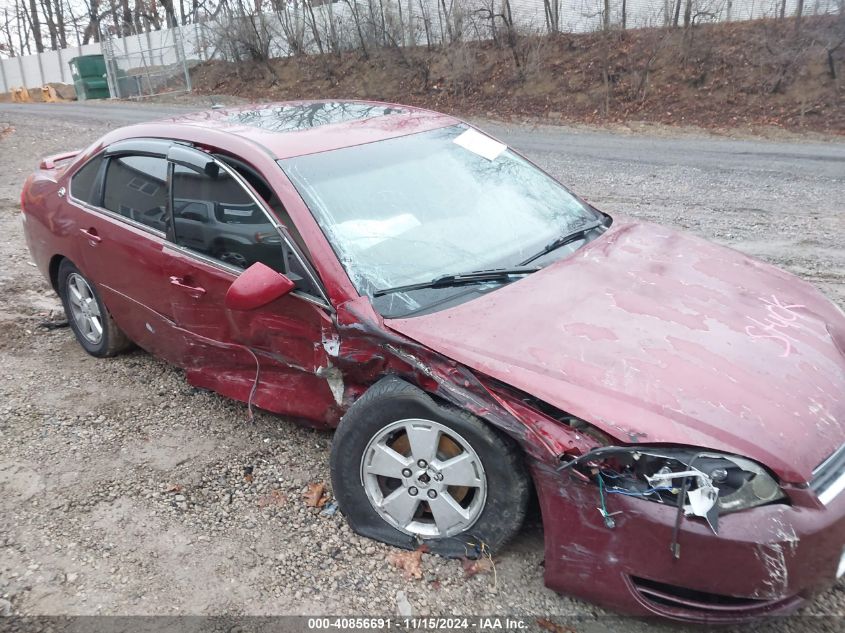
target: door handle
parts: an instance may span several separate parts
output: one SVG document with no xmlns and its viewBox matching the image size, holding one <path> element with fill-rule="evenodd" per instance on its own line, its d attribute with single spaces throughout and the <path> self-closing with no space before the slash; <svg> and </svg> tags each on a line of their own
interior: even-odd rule
<svg viewBox="0 0 845 633">
<path fill-rule="evenodd" d="M 196 286 L 192 286 L 185 283 L 183 278 L 175 276 L 170 276 L 170 284 L 178 288 L 194 298 L 201 298 L 207 292 L 204 288 Z"/>
<path fill-rule="evenodd" d="M 80 231 L 88 240 L 90 245 L 95 246 L 101 242 L 102 238 L 97 233 L 96 229 L 92 228 L 84 229 L 86 228 L 81 228 Z"/>
</svg>

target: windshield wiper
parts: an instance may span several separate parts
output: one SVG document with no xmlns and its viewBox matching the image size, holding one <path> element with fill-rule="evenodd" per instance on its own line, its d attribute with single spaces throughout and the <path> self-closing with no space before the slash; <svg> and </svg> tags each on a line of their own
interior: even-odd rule
<svg viewBox="0 0 845 633">
<path fill-rule="evenodd" d="M 538 271 L 539 267 L 516 266 L 518 267 L 482 270 L 463 273 L 442 275 L 430 281 L 377 290 L 371 294 L 376 297 L 397 293 L 422 289 L 451 287 L 470 284 L 481 283 L 489 281 L 510 281 L 510 277 L 525 275 Z"/>
<path fill-rule="evenodd" d="M 601 219 L 603 220 L 585 225 L 567 234 L 557 238 L 545 246 L 542 250 L 525 260 L 520 262 L 519 266 L 524 266 L 547 254 L 568 244 L 585 237 L 587 233 L 605 225 L 606 219 Z"/>
</svg>

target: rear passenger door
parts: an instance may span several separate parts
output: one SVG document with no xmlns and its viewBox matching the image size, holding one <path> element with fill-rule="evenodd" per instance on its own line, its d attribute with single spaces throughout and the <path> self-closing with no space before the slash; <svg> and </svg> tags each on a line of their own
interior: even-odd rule
<svg viewBox="0 0 845 633">
<path fill-rule="evenodd" d="M 307 419 L 319 426 L 336 421 L 342 392 L 338 372 L 331 370 L 327 348 L 338 341 L 329 307 L 315 274 L 305 262 L 305 258 L 280 229 L 257 194 L 235 170 L 207 154 L 182 147 L 177 150 L 180 160 L 192 157 L 201 169 L 173 161 L 171 168 L 172 228 L 166 248 L 171 310 L 177 326 L 191 346 L 185 359 L 190 382 L 244 401 L 251 399 L 263 409 Z M 295 280 L 298 289 L 260 309 L 246 311 L 229 310 L 225 306 L 226 292 L 241 272 L 258 261 Z"/>
<path fill-rule="evenodd" d="M 78 208 L 79 231 L 77 236 L 83 261 L 77 263 L 97 287 L 107 308 L 121 329 L 135 342 L 145 349 L 172 362 L 178 362 L 184 354 L 184 346 L 173 326 L 171 305 L 168 299 L 169 281 L 164 271 L 167 258 L 164 252 L 168 218 L 167 210 L 168 192 L 166 152 L 171 143 L 155 140 L 135 140 L 114 144 L 84 166 L 71 178 L 69 202 Z"/>
</svg>

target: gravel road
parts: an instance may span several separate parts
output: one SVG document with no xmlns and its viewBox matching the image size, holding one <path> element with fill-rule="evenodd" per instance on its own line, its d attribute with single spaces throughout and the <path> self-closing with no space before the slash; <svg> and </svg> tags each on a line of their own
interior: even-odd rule
<svg viewBox="0 0 845 633">
<path fill-rule="evenodd" d="M 601 609 L 548 591 L 542 584 L 542 530 L 536 512 L 515 542 L 495 561 L 495 572 L 467 577 L 460 562 L 422 555 L 422 578 L 407 578 L 389 561 L 393 549 L 353 535 L 340 515 L 325 516 L 305 505 L 300 494 L 309 482 L 327 481 L 330 434 L 306 430 L 260 411 L 254 424 L 247 423 L 245 406 L 189 387 L 180 372 L 139 351 L 110 360 L 95 360 L 84 353 L 67 329 L 46 329 L 41 323 L 59 317 L 60 303 L 29 261 L 17 213 L 21 183 L 41 155 L 86 145 L 111 128 L 182 111 L 166 106 L 0 105 L 0 144 L 0 594 L 0 613 L 33 614 L 396 614 L 519 614 L 533 622 L 545 616 L 602 615 Z M 817 284 L 832 299 L 845 307 L 845 144 L 738 140 L 689 135 L 674 137 L 490 124 L 491 131 L 527 154 L 600 208 L 680 227 L 774 263 Z M 845 584 L 841 583 L 812 602 L 802 613 L 845 615 Z M 769 630 L 811 630 L 819 620 L 804 618 L 767 623 Z M 660 630 L 679 630 L 675 625 L 659 624 Z M 627 631 L 647 625 L 625 623 Z"/>
</svg>

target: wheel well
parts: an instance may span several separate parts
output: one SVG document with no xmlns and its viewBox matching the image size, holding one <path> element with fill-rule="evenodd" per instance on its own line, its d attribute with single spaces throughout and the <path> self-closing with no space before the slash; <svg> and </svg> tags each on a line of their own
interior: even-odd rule
<svg viewBox="0 0 845 633">
<path fill-rule="evenodd" d="M 528 485 L 530 497 L 529 506 L 529 512 L 536 517 L 541 516 L 541 508 L 539 502 L 539 494 L 532 470 L 529 466 L 530 456 L 520 441 L 502 428 L 481 416 L 471 412 L 456 403 L 452 402 L 440 395 L 427 390 L 415 382 L 405 381 L 419 389 L 428 396 L 439 406 L 463 412 L 476 418 L 514 448 L 522 457 L 524 466 L 528 476 Z"/>
<path fill-rule="evenodd" d="M 58 292 L 58 274 L 61 263 L 65 258 L 63 255 L 55 255 L 50 259 L 48 270 L 50 283 L 54 291 Z"/>
</svg>

